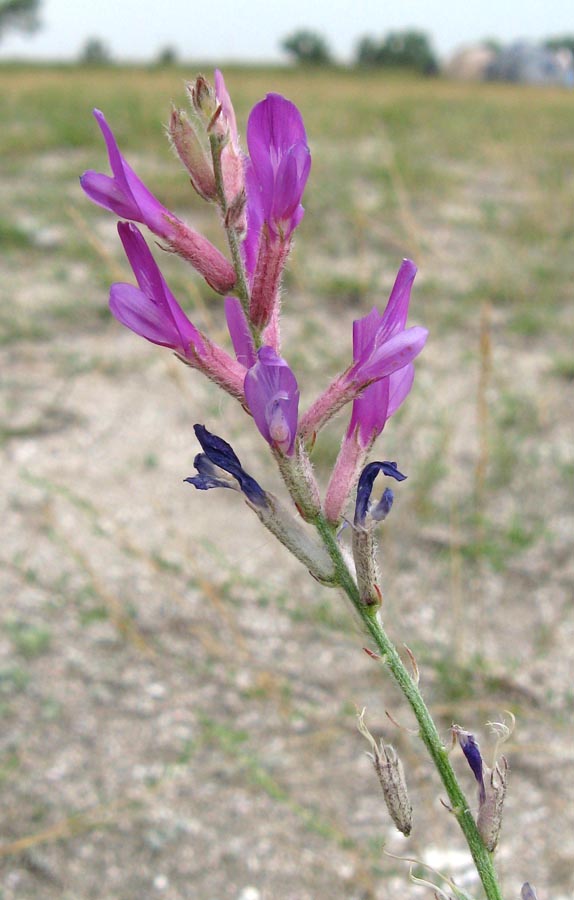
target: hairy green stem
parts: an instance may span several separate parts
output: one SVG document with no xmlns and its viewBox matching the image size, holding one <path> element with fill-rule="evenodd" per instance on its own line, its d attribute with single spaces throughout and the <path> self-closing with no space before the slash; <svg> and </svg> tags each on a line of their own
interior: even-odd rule
<svg viewBox="0 0 574 900">
<path fill-rule="evenodd" d="M 434 722 L 416 683 L 403 663 L 394 645 L 387 635 L 374 609 L 363 604 L 355 581 L 340 551 L 333 527 L 320 516 L 314 522 L 332 558 L 336 571 L 338 584 L 345 592 L 352 603 L 381 654 L 384 662 L 410 705 L 419 726 L 419 735 L 424 743 L 446 790 L 452 809 L 466 840 L 488 900 L 503 900 L 491 854 L 486 848 L 479 833 L 467 800 L 458 782 L 447 753 Z"/>
<path fill-rule="evenodd" d="M 259 330 L 254 327 L 250 320 L 249 311 L 250 294 L 244 265 L 240 249 L 240 241 L 235 227 L 228 222 L 227 216 L 229 209 L 225 189 L 221 161 L 221 155 L 223 146 L 218 136 L 211 134 L 210 139 L 210 146 L 213 164 L 218 204 L 222 214 L 224 226 L 236 276 L 236 283 L 234 289 L 234 293 L 240 301 L 250 327 L 256 348 L 261 347 L 261 336 Z"/>
</svg>

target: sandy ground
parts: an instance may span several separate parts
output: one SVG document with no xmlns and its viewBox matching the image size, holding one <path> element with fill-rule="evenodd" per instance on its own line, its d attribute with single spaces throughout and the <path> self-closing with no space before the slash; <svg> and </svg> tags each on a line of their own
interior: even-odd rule
<svg viewBox="0 0 574 900">
<path fill-rule="evenodd" d="M 105 290 L 85 263 L 70 264 L 63 282 L 56 258 L 71 234 L 69 222 L 30 257 L 16 249 L 2 264 L 7 299 L 17 319 L 41 327 L 44 310 L 56 310 L 45 336 L 13 335 L 0 346 L 3 416 L 0 677 L 0 781 L 2 785 L 0 897 L 4 900 L 138 900 L 161 897 L 171 900 L 368 900 L 432 895 L 408 883 L 408 865 L 383 853 L 417 858 L 451 874 L 472 893 L 476 886 L 463 844 L 417 739 L 390 723 L 386 709 L 406 728 L 413 725 L 397 691 L 362 650 L 366 641 L 341 597 L 319 585 L 267 535 L 239 497 L 229 492 L 198 493 L 184 483 L 197 448 L 192 426 L 198 420 L 231 441 L 246 467 L 265 486 L 280 490 L 265 448 L 241 410 L 164 352 L 121 330 L 103 315 Z M 572 427 L 564 412 L 573 399 L 574 384 L 551 373 L 552 343 L 512 335 L 500 309 L 491 315 L 492 368 L 485 389 L 489 443 L 485 488 L 486 535 L 469 524 L 469 507 L 481 445 L 476 401 L 480 371 L 478 310 L 463 326 L 434 330 L 405 413 L 387 428 L 382 452 L 410 473 L 382 535 L 386 624 L 398 643 L 406 642 L 417 656 L 425 695 L 447 740 L 453 720 L 476 733 L 486 754 L 493 741 L 485 724 L 512 711 L 518 723 L 505 751 L 512 770 L 498 863 L 507 898 L 517 898 L 524 879 L 538 886 L 540 900 L 566 900 L 573 895 L 574 824 L 572 647 L 574 639 L 573 588 Z M 305 397 L 321 385 L 350 345 L 349 327 L 358 310 L 338 304 L 327 316 L 295 291 L 287 311 L 286 348 L 298 348 L 300 370 L 310 372 Z M 371 730 L 393 742 L 403 759 L 415 812 L 415 827 L 408 841 L 393 830 L 356 725 L 356 709 L 365 706 Z M 438 272 L 446 253 L 439 226 L 426 232 L 428 256 Z M 63 299 L 84 305 L 89 314 L 56 318 Z M 474 797 L 473 779 L 458 754 L 453 757 L 470 796 Z M 426 323 L 423 272 L 415 319 Z M 114 228 L 106 221 L 99 237 L 112 249 Z M 343 421 L 330 432 L 331 459 Z"/>
</svg>

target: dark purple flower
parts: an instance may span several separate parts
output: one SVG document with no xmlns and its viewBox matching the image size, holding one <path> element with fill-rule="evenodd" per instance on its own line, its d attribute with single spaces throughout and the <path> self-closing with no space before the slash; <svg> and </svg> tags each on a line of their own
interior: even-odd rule
<svg viewBox="0 0 574 900">
<path fill-rule="evenodd" d="M 473 734 L 455 725 L 453 725 L 452 730 L 458 741 L 477 782 L 479 790 L 479 800 L 481 804 L 484 804 L 486 797 L 486 793 L 483 774 L 483 761 L 478 743 Z"/>
<path fill-rule="evenodd" d="M 264 507 L 268 504 L 265 492 L 255 480 L 243 469 L 237 456 L 230 445 L 223 439 L 211 433 L 203 425 L 195 424 L 194 430 L 204 452 L 196 455 L 194 465 L 198 474 L 183 480 L 200 490 L 207 490 L 218 487 L 234 489 L 242 491 L 249 501 L 256 506 Z"/>
<path fill-rule="evenodd" d="M 205 350 L 205 343 L 200 333 L 187 318 L 166 283 L 139 229 L 134 224 L 119 222 L 118 232 L 139 286 L 123 283 L 112 284 L 110 295 L 110 307 L 115 318 L 131 330 L 154 343 L 172 348 L 184 355 L 189 355 L 190 347 L 201 356 Z"/>
<path fill-rule="evenodd" d="M 369 508 L 374 482 L 379 472 L 400 482 L 405 480 L 407 476 L 401 473 L 398 469 L 396 462 L 382 461 L 375 461 L 365 466 L 361 474 L 358 483 L 354 521 L 355 526 L 364 526 Z M 372 517 L 379 522 L 391 509 L 393 496 L 385 492 L 375 508 L 377 514 Z"/>
<path fill-rule="evenodd" d="M 245 366 L 248 369 L 256 364 L 257 359 L 253 339 L 248 322 L 240 302 L 236 297 L 226 297 L 225 302 L 225 312 L 228 328 L 238 362 Z"/>
<path fill-rule="evenodd" d="M 269 444 L 287 455 L 293 455 L 297 427 L 299 392 L 296 378 L 285 360 L 280 357 L 269 347 L 262 347 L 257 353 L 258 361 L 247 372 L 244 385 L 246 402 L 258 428 Z"/>
</svg>

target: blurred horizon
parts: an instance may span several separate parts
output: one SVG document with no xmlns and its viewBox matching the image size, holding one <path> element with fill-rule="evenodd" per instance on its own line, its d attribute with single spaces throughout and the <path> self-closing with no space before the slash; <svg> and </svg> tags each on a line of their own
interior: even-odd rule
<svg viewBox="0 0 574 900">
<path fill-rule="evenodd" d="M 572 18 L 564 3 L 552 0 L 542 5 L 536 0 L 509 0 L 504 4 L 472 0 L 463 7 L 449 0 L 414 0 L 383 11 L 374 0 L 346 1 L 335 6 L 327 0 L 317 0 L 311 8 L 300 0 L 281 6 L 250 0 L 240 10 L 225 0 L 189 14 L 189 4 L 181 0 L 169 0 L 159 8 L 144 0 L 126 0 L 120 5 L 110 0 L 102 0 L 95 6 L 70 10 L 67 0 L 44 0 L 40 7 L 41 28 L 32 35 L 8 31 L 0 44 L 0 61 L 62 62 L 76 60 L 87 40 L 97 38 L 104 43 L 115 61 L 129 63 L 146 62 L 167 47 L 172 48 L 178 59 L 235 63 L 276 64 L 286 61 L 280 45 L 285 37 L 303 28 L 323 35 L 337 63 L 350 63 L 358 41 L 365 36 L 381 36 L 391 31 L 417 29 L 428 35 L 438 56 L 444 60 L 460 47 L 489 39 L 507 43 L 522 40 L 534 42 L 573 31 Z"/>
</svg>

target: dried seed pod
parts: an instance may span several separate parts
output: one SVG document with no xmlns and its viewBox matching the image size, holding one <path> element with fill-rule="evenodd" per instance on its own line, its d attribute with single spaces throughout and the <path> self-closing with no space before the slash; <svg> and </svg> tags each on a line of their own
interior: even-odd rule
<svg viewBox="0 0 574 900">
<path fill-rule="evenodd" d="M 493 852 L 497 846 L 502 820 L 503 806 L 506 793 L 508 770 L 508 764 L 506 759 L 503 755 L 492 770 L 485 766 L 484 779 L 485 796 L 479 805 L 477 820 L 478 830 L 488 851 Z"/>
<path fill-rule="evenodd" d="M 369 742 L 373 752 L 367 754 L 372 760 L 382 788 L 386 805 L 393 821 L 399 831 L 406 836 L 410 834 L 412 827 L 412 806 L 408 795 L 402 763 L 391 745 L 385 745 L 382 739 L 378 745 L 364 722 L 365 708 L 358 717 L 358 729 Z"/>
<path fill-rule="evenodd" d="M 385 801 L 393 822 L 401 833 L 408 837 L 412 829 L 412 806 L 408 795 L 404 773 L 403 766 L 394 749 L 391 745 L 386 745 L 381 741 L 376 754 L 370 754 L 382 788 Z"/>
<path fill-rule="evenodd" d="M 376 560 L 376 546 L 373 531 L 359 526 L 353 529 L 352 546 L 357 578 L 357 584 L 363 606 L 379 608 L 381 604 L 381 593 L 378 583 L 380 576 Z"/>
</svg>

